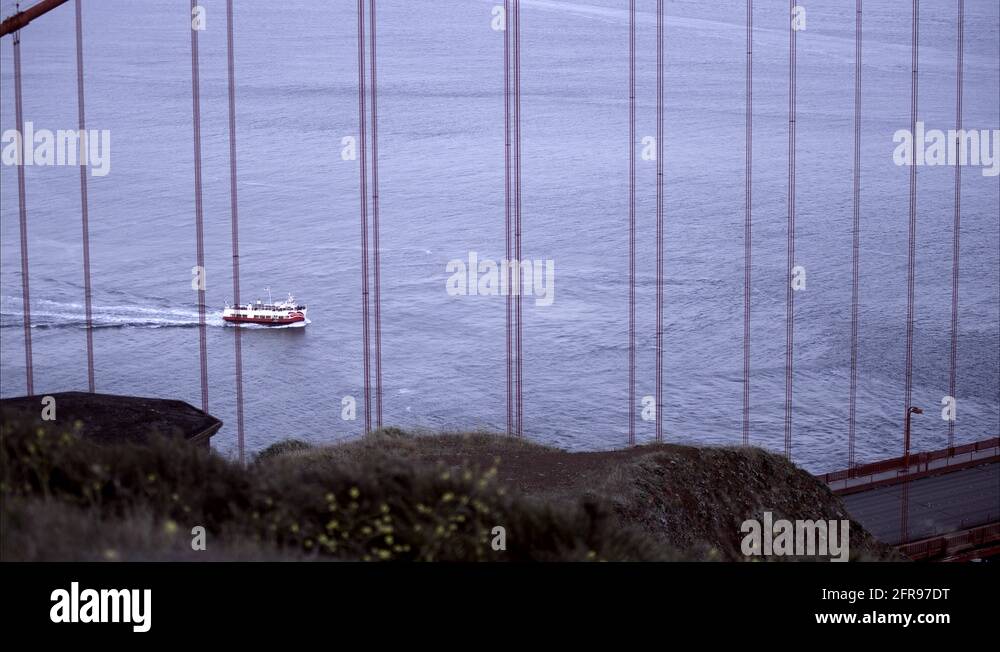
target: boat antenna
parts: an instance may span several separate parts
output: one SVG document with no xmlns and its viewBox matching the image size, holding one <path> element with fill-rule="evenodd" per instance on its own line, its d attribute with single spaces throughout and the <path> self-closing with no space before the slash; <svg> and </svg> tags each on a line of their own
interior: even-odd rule
<svg viewBox="0 0 1000 652">
<path fill-rule="evenodd" d="M 271 295 L 271 292 L 269 287 L 266 287 L 265 289 L 268 293 L 269 300 L 268 303 L 270 305 L 274 304 L 273 303 Z"/>
</svg>

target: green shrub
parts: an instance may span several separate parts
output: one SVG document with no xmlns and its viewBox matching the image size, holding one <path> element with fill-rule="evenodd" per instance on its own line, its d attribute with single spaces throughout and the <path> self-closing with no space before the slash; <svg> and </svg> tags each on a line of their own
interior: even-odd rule
<svg viewBox="0 0 1000 652">
<path fill-rule="evenodd" d="M 312 444 L 298 439 L 287 439 L 275 443 L 257 453 L 254 457 L 255 461 L 260 461 L 292 452 L 313 449 Z"/>
<path fill-rule="evenodd" d="M 97 446 L 81 440 L 71 433 L 4 424 L 0 460 L 0 476 L 5 506 L 14 501 L 24 510 L 35 504 L 58 503 L 113 524 L 143 514 L 156 521 L 176 523 L 183 533 L 198 525 L 205 526 L 211 540 L 223 545 L 244 541 L 257 542 L 263 550 L 285 550 L 297 556 L 359 560 L 512 560 L 645 560 L 671 558 L 673 554 L 639 531 L 618 525 L 609 506 L 593 499 L 571 504 L 550 504 L 509 494 L 496 480 L 496 468 L 457 468 L 402 459 L 394 456 L 338 457 L 335 448 L 288 456 L 281 453 L 303 450 L 302 443 L 283 442 L 271 447 L 246 469 L 211 452 L 176 440 L 155 439 L 148 446 L 126 445 Z M 506 529 L 506 550 L 496 551 L 491 544 L 496 525 Z M 91 557 L 87 541 L 79 541 L 79 557 Z M 142 551 L 130 551 L 129 558 L 141 557 Z"/>
</svg>

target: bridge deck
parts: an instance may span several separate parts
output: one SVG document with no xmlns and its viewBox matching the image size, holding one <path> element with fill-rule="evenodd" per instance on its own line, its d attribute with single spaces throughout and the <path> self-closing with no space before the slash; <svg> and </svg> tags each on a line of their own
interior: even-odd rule
<svg viewBox="0 0 1000 652">
<path fill-rule="evenodd" d="M 1000 521 L 1000 462 L 995 462 L 916 479 L 909 481 L 909 541 L 917 540 L 967 529 Z M 885 485 L 842 496 L 850 515 L 883 542 L 894 545 L 901 543 L 900 525 L 902 484 Z"/>
</svg>

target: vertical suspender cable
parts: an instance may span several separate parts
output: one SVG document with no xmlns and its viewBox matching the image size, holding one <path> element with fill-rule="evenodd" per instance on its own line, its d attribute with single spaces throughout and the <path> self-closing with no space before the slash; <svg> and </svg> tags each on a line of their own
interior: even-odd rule
<svg viewBox="0 0 1000 652">
<path fill-rule="evenodd" d="M 521 168 L 521 95 L 520 72 L 520 0 L 514 0 L 514 48 L 513 57 L 514 91 L 515 163 L 515 257 L 519 266 L 517 273 L 520 275 L 521 247 L 521 183 L 522 179 Z M 516 430 L 518 437 L 523 436 L 522 343 L 523 332 L 521 291 L 519 282 L 519 290 L 516 297 Z"/>
<path fill-rule="evenodd" d="M 198 292 L 199 340 L 202 409 L 208 411 L 207 329 L 206 320 L 206 309 L 204 241 L 201 154 L 200 93 L 198 39 L 198 30 L 191 28 L 193 144 L 195 188 L 196 254 L 197 264 L 201 275 Z M 191 9 L 193 14 L 197 6 L 197 0 L 191 0 Z"/>
<path fill-rule="evenodd" d="M 630 14 L 629 29 L 629 133 L 628 137 L 629 157 L 629 195 L 628 202 L 629 224 L 629 297 L 628 318 L 629 322 L 628 343 L 629 369 L 628 415 L 629 430 L 628 435 L 629 446 L 635 445 L 635 359 L 636 355 L 635 336 L 635 286 L 636 282 L 635 225 L 635 73 L 635 55 L 636 13 L 635 0 L 630 0 L 629 7 Z"/>
<path fill-rule="evenodd" d="M 663 244 L 664 238 L 663 210 L 664 198 L 664 78 L 664 0 L 657 0 L 657 67 L 656 158 L 657 164 L 656 197 L 656 338 L 655 407 L 656 411 L 655 432 L 655 442 L 663 442 L 663 417 L 662 380 L 663 352 L 664 258 Z"/>
<path fill-rule="evenodd" d="M 857 372 L 859 337 L 859 289 L 860 267 L 860 201 L 861 159 L 861 92 L 862 36 L 862 10 L 863 0 L 856 0 L 855 51 L 855 78 L 853 155 L 853 211 L 852 234 L 852 287 L 851 312 L 850 377 L 849 409 L 848 428 L 848 454 L 847 465 L 849 473 L 853 474 L 855 463 L 856 416 L 857 396 Z"/>
<path fill-rule="evenodd" d="M 506 293 L 506 392 L 507 408 L 507 436 L 514 435 L 513 385 L 512 372 L 513 367 L 512 326 L 513 298 L 511 292 L 510 263 L 512 259 L 511 214 L 511 136 L 510 111 L 511 107 L 510 64 L 510 31 L 511 27 L 510 14 L 510 0 L 505 0 L 504 7 L 504 75 L 505 179 L 505 236 L 507 269 L 505 273 Z"/>
<path fill-rule="evenodd" d="M 231 215 L 232 267 L 234 302 L 238 308 L 241 302 L 240 293 L 240 283 L 238 209 L 235 101 L 235 72 L 233 0 L 226 0 L 227 23 L 228 95 L 229 138 Z M 236 387 L 237 428 L 239 456 L 240 465 L 245 462 L 243 374 L 242 363 L 241 325 L 237 321 L 235 325 L 234 344 Z"/>
<path fill-rule="evenodd" d="M 363 361 L 365 408 L 365 433 L 371 432 L 371 393 L 370 348 L 369 285 L 368 264 L 369 260 L 368 249 L 367 148 L 366 102 L 365 59 L 364 0 L 357 0 L 358 22 L 358 91 L 359 125 L 360 181 L 360 207 L 362 242 L 362 303 L 363 325 Z"/>
<path fill-rule="evenodd" d="M 794 265 L 795 227 L 795 168 L 796 132 L 796 30 L 794 18 L 795 0 L 790 0 L 789 31 L 789 104 L 788 108 L 789 120 L 788 145 L 788 205 L 787 250 L 786 303 L 786 346 L 785 379 L 784 445 L 786 458 L 791 459 L 793 383 L 794 321 L 794 290 L 792 286 L 792 272 Z"/>
<path fill-rule="evenodd" d="M 742 443 L 748 447 L 750 439 L 750 342 L 752 245 L 752 114 L 752 34 L 753 4 L 752 0 L 747 0 L 746 31 L 746 64 L 745 87 L 746 110 L 745 123 L 746 141 L 745 164 L 745 214 L 744 237 L 744 305 L 743 350 Z"/>
<path fill-rule="evenodd" d="M 24 341 L 26 372 L 26 395 L 34 395 L 33 372 L 33 360 L 31 338 L 31 328 L 28 250 L 26 197 L 24 164 L 28 143 L 24 142 L 24 125 L 21 75 L 20 31 L 16 31 L 13 38 L 13 55 L 15 90 L 15 108 L 17 127 L 20 134 L 20 149 L 18 153 L 17 180 L 18 186 L 20 243 Z"/>
<path fill-rule="evenodd" d="M 958 317 L 961 209 L 961 165 L 955 164 L 954 195 L 953 248 L 952 283 L 949 370 L 949 395 L 954 399 L 956 395 L 958 328 Z M 956 106 L 956 129 L 960 134 L 963 127 L 963 94 L 964 24 L 964 0 L 958 0 L 957 41 Z M 948 446 L 953 448 L 955 439 L 955 421 L 953 417 L 948 424 Z"/>
<path fill-rule="evenodd" d="M 910 160 L 909 181 L 909 214 L 908 237 L 907 281 L 906 346 L 904 404 L 904 430 L 909 419 L 912 397 L 912 377 L 914 318 L 914 299 L 917 210 L 916 160 Z M 913 0 L 911 64 L 911 117 L 910 123 L 911 135 L 916 133 L 918 106 L 919 17 L 919 0 Z M 901 543 L 908 541 L 908 483 L 905 478 L 902 486 L 901 527 Z M 908 459 L 909 450 L 908 441 L 904 444 L 904 457 Z M 907 475 L 909 470 L 907 461 Z"/>
<path fill-rule="evenodd" d="M 87 356 L 88 392 L 95 393 L 94 357 L 92 306 L 92 293 L 90 261 L 87 168 L 80 164 L 80 182 L 82 237 L 84 277 Z M 82 30 L 82 19 L 81 0 L 75 0 L 75 7 L 78 114 L 78 121 L 81 147 L 87 147 L 84 94 Z M 81 151 L 81 160 L 85 154 Z"/>
<path fill-rule="evenodd" d="M 370 0 L 369 32 L 370 30 L 371 120 L 372 174 L 372 222 L 373 266 L 374 270 L 373 287 L 375 359 L 375 388 L 376 428 L 382 428 L 382 393 L 381 337 L 380 284 L 380 247 L 379 200 L 377 92 L 376 0 Z"/>
</svg>

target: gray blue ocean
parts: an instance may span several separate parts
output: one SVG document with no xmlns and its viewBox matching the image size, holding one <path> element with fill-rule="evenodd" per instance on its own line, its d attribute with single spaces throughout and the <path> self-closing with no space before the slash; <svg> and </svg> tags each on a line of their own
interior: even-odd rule
<svg viewBox="0 0 1000 652">
<path fill-rule="evenodd" d="M 379 3 L 379 117 L 384 405 L 386 423 L 409 428 L 502 430 L 505 426 L 505 303 L 502 297 L 452 297 L 446 291 L 448 260 L 504 256 L 503 33 L 490 29 L 494 0 L 386 0 Z M 358 163 L 340 159 L 342 137 L 357 135 L 357 27 L 354 1 L 236 2 L 237 135 L 243 299 L 293 293 L 310 307 L 308 328 L 243 331 L 248 450 L 258 450 L 283 437 L 330 443 L 360 436 L 364 421 L 341 419 L 342 397 L 363 398 Z M 522 0 L 523 256 L 555 261 L 554 304 L 524 303 L 524 428 L 531 440 L 581 451 L 627 445 L 628 337 L 628 12 L 625 0 Z M 189 4 L 182 0 L 105 0 L 83 2 L 87 127 L 111 131 L 111 172 L 89 179 L 97 389 L 104 392 L 178 398 L 200 405 L 196 295 L 190 286 L 195 249 Z M 665 437 L 677 443 L 737 444 L 741 441 L 743 290 L 745 5 L 737 0 L 667 2 L 665 160 Z M 807 270 L 807 289 L 796 294 L 793 460 L 816 472 L 846 466 L 850 346 L 855 3 L 807 0 L 807 28 L 798 34 L 797 263 Z M 857 460 L 873 460 L 901 453 L 905 343 L 908 169 L 893 164 L 893 133 L 910 125 L 910 4 L 896 0 L 867 0 L 864 13 L 861 286 Z M 752 347 L 752 443 L 783 449 L 788 66 L 787 2 L 755 2 Z M 36 394 L 87 388 L 78 167 L 25 166 Z M 1000 434 L 1000 178 L 963 169 L 956 440 L 961 444 Z M 219 317 L 232 293 L 224 1 L 206 0 L 207 28 L 200 36 L 210 410 L 226 423 L 213 445 L 226 456 L 236 451 L 233 333 Z M 919 167 L 913 402 L 927 411 L 914 421 L 913 446 L 923 451 L 946 446 L 948 428 L 939 411 L 948 387 L 954 168 Z M 38 129 L 76 129 L 77 117 L 73 2 L 22 30 L 24 115 Z M 16 168 L 0 165 L 0 395 L 25 393 Z M 1000 5 L 994 0 L 967 0 L 964 123 L 968 129 L 1000 129 Z M 956 2 L 922 2 L 919 115 L 928 128 L 951 129 L 955 121 Z M 655 162 L 638 161 L 638 395 L 654 391 Z M 638 1 L 638 137 L 655 134 L 655 0 Z M 0 41 L 0 131 L 15 128 L 11 38 Z M 654 424 L 638 420 L 638 441 L 651 441 Z"/>
</svg>

